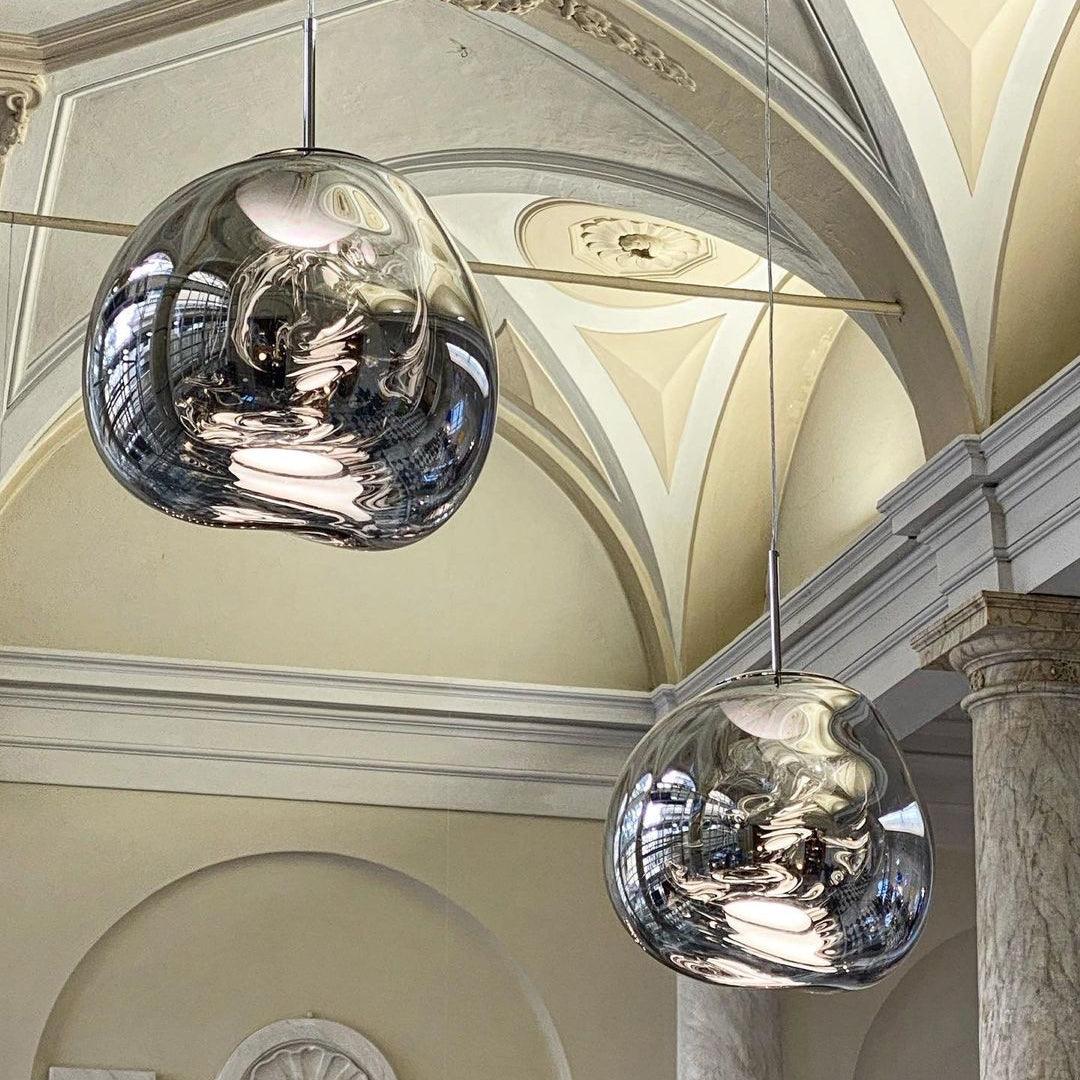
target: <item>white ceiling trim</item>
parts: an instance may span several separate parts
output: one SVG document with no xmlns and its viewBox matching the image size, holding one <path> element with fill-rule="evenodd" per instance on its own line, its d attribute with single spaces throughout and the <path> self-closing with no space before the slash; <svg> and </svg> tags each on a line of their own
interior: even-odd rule
<svg viewBox="0 0 1080 1080">
<path fill-rule="evenodd" d="M 628 752 L 656 718 L 652 698 L 646 693 L 584 690 L 446 679 L 397 677 L 6 648 L 0 650 L 0 780 L 273 797 L 293 799 L 593 818 L 604 815 L 610 788 Z"/>
</svg>

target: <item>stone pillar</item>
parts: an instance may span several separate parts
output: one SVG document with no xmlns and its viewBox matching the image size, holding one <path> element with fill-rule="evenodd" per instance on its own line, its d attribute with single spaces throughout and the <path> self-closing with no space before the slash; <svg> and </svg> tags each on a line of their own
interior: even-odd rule
<svg viewBox="0 0 1080 1080">
<path fill-rule="evenodd" d="M 972 719 L 978 921 L 981 1076 L 986 1080 L 1080 1080 L 1080 599 L 984 592 L 978 598 L 919 634 L 913 643 L 925 667 L 952 668 L 966 675 L 972 690 L 962 704 Z"/>
<path fill-rule="evenodd" d="M 678 1057 L 677 1080 L 783 1080 L 779 1003 L 780 997 L 776 991 L 740 989 L 714 986 L 685 977 L 678 977 Z"/>
</svg>

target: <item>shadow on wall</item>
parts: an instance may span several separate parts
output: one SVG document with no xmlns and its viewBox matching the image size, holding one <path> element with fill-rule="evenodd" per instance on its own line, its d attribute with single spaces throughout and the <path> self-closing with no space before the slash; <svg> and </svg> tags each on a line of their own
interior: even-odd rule
<svg viewBox="0 0 1080 1080">
<path fill-rule="evenodd" d="M 535 990 L 495 937 L 464 910 L 437 891 L 400 872 L 356 858 L 316 853 L 276 853 L 248 857 L 204 868 L 160 890 L 129 911 L 96 942 L 71 974 L 51 1013 L 36 1055 L 33 1080 L 44 1080 L 51 1064 L 94 1064 L 151 1069 L 171 1080 L 205 1080 L 216 1075 L 238 1043 L 251 1032 L 282 1017 L 314 1015 L 347 1024 L 365 1035 L 386 1055 L 399 1080 L 423 1080 L 435 1076 L 476 1080 L 570 1080 L 569 1068 L 551 1019 Z"/>
<path fill-rule="evenodd" d="M 882 1005 L 865 1036 L 853 1080 L 979 1080 L 977 962 L 975 928 L 960 933 L 940 944 L 911 968 Z"/>
</svg>

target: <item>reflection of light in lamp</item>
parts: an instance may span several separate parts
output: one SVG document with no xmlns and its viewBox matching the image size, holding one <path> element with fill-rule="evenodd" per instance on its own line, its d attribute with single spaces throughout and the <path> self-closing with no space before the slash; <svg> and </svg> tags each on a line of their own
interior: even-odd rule
<svg viewBox="0 0 1080 1080">
<path fill-rule="evenodd" d="M 345 238 L 357 229 L 357 221 L 337 212 L 342 205 L 340 201 L 323 200 L 320 196 L 318 175 L 269 171 L 242 183 L 236 193 L 236 202 L 251 221 L 264 233 L 277 243 L 301 249 L 318 249 Z"/>
<path fill-rule="evenodd" d="M 926 836 L 926 828 L 923 815 L 917 803 L 912 802 L 898 810 L 882 815 L 879 820 L 883 829 L 894 832 L 903 832 L 918 836 Z"/>
<path fill-rule="evenodd" d="M 449 357 L 455 364 L 471 376 L 479 388 L 483 397 L 488 397 L 490 390 L 490 382 L 481 364 L 468 352 L 455 344 L 448 342 L 446 346 Z"/>
<path fill-rule="evenodd" d="M 794 933 L 809 930 L 812 925 L 812 919 L 804 909 L 796 905 L 781 900 L 773 899 L 744 898 L 732 900 L 725 903 L 724 908 L 729 917 L 762 927 Z"/>
<path fill-rule="evenodd" d="M 780 962 L 813 968 L 827 968 L 831 962 L 823 955 L 825 942 L 821 933 L 814 928 L 813 919 L 802 907 L 779 900 L 759 900 L 751 898 L 728 901 L 723 905 L 733 940 L 754 953 Z"/>
<path fill-rule="evenodd" d="M 326 454 L 299 449 L 279 447 L 254 447 L 235 450 L 231 456 L 230 471 L 236 478 L 239 487 L 283 502 L 319 508 L 355 521 L 370 521 L 370 515 L 360 508 L 357 501 L 362 492 L 355 478 L 350 476 L 341 464 Z"/>
</svg>

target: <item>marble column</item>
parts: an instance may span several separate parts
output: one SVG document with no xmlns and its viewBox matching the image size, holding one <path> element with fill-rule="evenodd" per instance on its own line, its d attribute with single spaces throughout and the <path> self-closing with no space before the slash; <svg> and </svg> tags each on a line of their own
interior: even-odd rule
<svg viewBox="0 0 1080 1080">
<path fill-rule="evenodd" d="M 779 1003 L 777 991 L 751 990 L 714 986 L 684 977 L 678 977 L 678 1059 L 677 1080 L 783 1080 Z"/>
<path fill-rule="evenodd" d="M 951 668 L 965 674 L 972 690 L 962 704 L 972 719 L 978 913 L 981 1076 L 986 1080 L 1080 1080 L 1080 599 L 1049 596 L 985 593 L 918 635 L 913 643 L 925 667 Z"/>
</svg>

